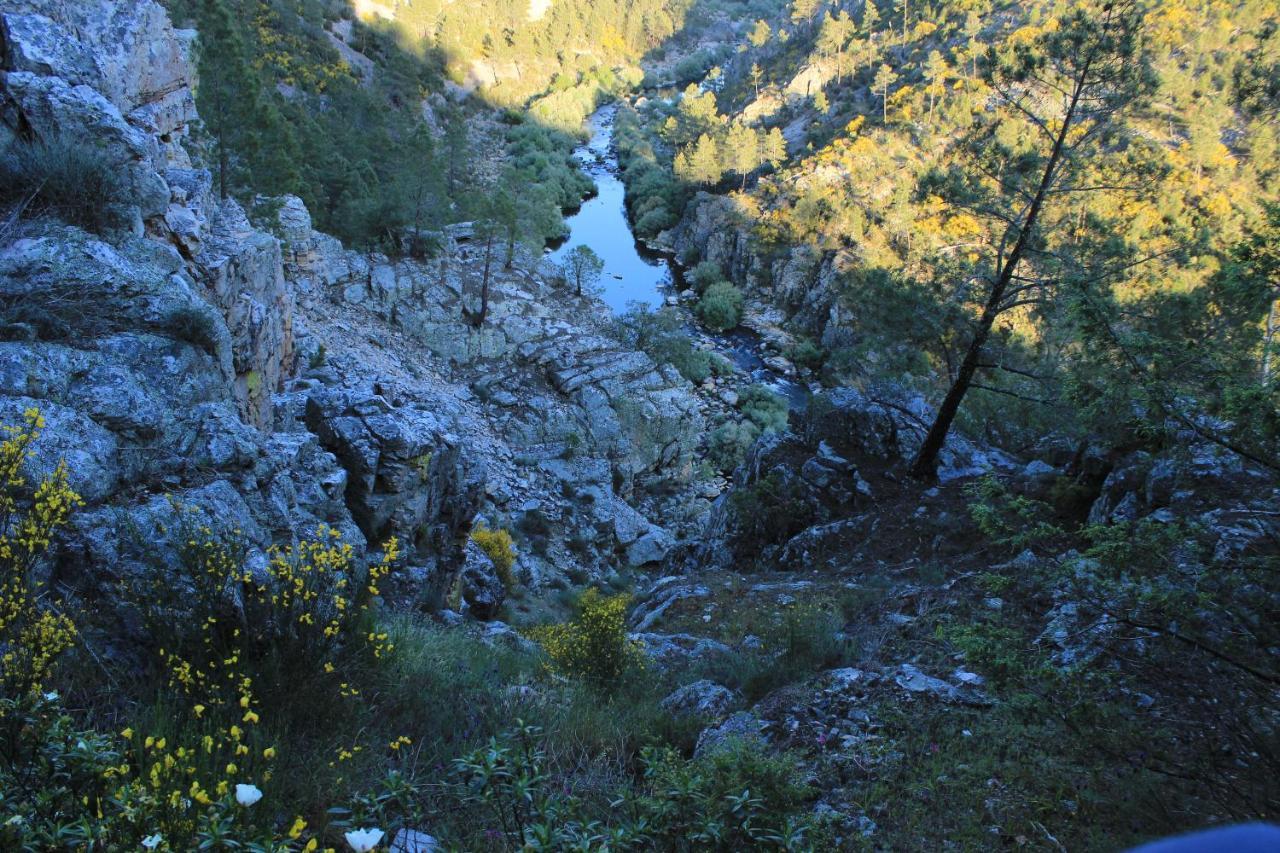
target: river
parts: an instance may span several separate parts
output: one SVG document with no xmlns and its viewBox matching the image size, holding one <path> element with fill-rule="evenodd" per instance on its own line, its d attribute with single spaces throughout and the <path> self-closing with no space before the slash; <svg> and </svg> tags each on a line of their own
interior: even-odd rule
<svg viewBox="0 0 1280 853">
<path fill-rule="evenodd" d="M 617 107 L 608 104 L 592 115 L 589 121 L 591 136 L 587 142 L 575 150 L 574 155 L 586 173 L 596 184 L 596 195 L 585 201 L 579 210 L 566 218 L 570 236 L 548 256 L 558 264 L 570 250 L 581 245 L 587 245 L 601 257 L 605 265 L 600 285 L 601 297 L 614 313 L 622 313 L 637 303 L 653 308 L 661 306 L 674 281 L 670 264 L 666 259 L 644 249 L 634 238 L 625 208 L 625 187 L 618 173 L 618 165 L 613 146 L 613 121 Z"/>
<path fill-rule="evenodd" d="M 574 156 L 596 185 L 596 194 L 584 202 L 580 208 L 565 219 L 570 235 L 547 256 L 557 264 L 575 246 L 588 245 L 605 263 L 599 288 L 601 298 L 615 314 L 624 312 L 637 304 L 652 308 L 664 306 L 668 295 L 675 292 L 676 277 L 670 259 L 648 250 L 636 241 L 625 207 L 625 187 L 619 175 L 618 161 L 613 146 L 613 123 L 617 107 L 611 104 L 598 109 L 589 119 L 590 139 L 575 150 Z M 740 370 L 786 398 L 792 411 L 804 410 L 810 392 L 803 386 L 764 365 L 760 337 L 744 327 L 722 334 L 712 334 L 701 328 L 689 314 L 690 333 L 707 341 Z"/>
</svg>

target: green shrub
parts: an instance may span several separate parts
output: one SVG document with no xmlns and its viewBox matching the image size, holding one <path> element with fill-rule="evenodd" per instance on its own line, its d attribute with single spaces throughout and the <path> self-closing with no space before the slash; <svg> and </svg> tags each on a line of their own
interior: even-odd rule
<svg viewBox="0 0 1280 853">
<path fill-rule="evenodd" d="M 659 364 L 670 364 L 687 379 L 695 384 L 700 384 L 712 374 L 718 357 L 709 351 L 698 348 L 691 337 L 684 332 L 684 317 L 676 309 L 664 308 L 654 311 L 641 307 L 628 312 L 615 320 L 614 333 L 623 343 L 643 351 Z"/>
<path fill-rule="evenodd" d="M 833 599 L 824 596 L 804 599 L 782 609 L 780 613 L 750 614 L 733 627 L 744 636 L 749 633 L 761 638 L 762 646 L 757 650 L 744 652 L 731 658 L 712 661 L 700 671 L 704 676 L 741 691 L 749 701 L 759 700 L 781 687 L 795 683 L 809 676 L 850 662 L 856 651 L 855 645 L 843 633 L 845 622 L 843 611 Z"/>
<path fill-rule="evenodd" d="M 730 493 L 730 504 L 734 511 L 735 531 L 733 539 L 735 552 L 742 558 L 753 561 L 759 559 L 761 550 L 767 546 L 781 544 L 813 524 L 817 517 L 815 509 L 807 502 L 804 489 L 775 471 L 744 488 L 736 489 Z"/>
<path fill-rule="evenodd" d="M 702 321 L 710 328 L 716 331 L 723 331 L 736 327 L 741 320 L 744 298 L 740 290 L 728 282 L 716 282 L 709 286 L 698 303 L 697 310 Z"/>
<path fill-rule="evenodd" d="M 811 339 L 803 338 L 787 349 L 785 356 L 795 364 L 813 371 L 817 371 L 821 369 L 827 358 L 827 353 L 821 346 Z"/>
<path fill-rule="evenodd" d="M 1043 502 L 1010 492 L 996 476 L 989 475 L 966 486 L 966 496 L 970 499 L 969 512 L 983 534 L 1012 551 L 1019 551 L 1062 534 L 1063 530 L 1053 520 L 1053 508 Z"/>
<path fill-rule="evenodd" d="M 558 785 L 544 748 L 542 730 L 518 721 L 515 731 L 455 761 L 456 799 L 475 809 L 480 822 L 494 828 L 486 831 L 485 847 L 500 837 L 504 848 L 535 850 L 602 849 L 634 849 L 732 851 L 751 849 L 806 850 L 824 846 L 817 823 L 804 811 L 813 793 L 802 778 L 797 757 L 788 753 L 770 754 L 756 744 L 731 741 L 690 762 L 672 750 L 651 748 L 642 751 L 643 783 L 640 792 L 626 792 L 606 808 L 597 808 L 567 785 Z"/>
<path fill-rule="evenodd" d="M 209 309 L 202 309 L 192 306 L 183 306 L 173 310 L 165 317 L 163 329 L 168 335 L 178 340 L 190 343 L 212 355 L 216 354 L 217 333 L 216 322 Z"/>
<path fill-rule="evenodd" d="M 744 417 L 756 425 L 762 433 L 781 432 L 787 428 L 789 417 L 789 409 L 786 399 L 775 393 L 765 386 L 757 384 L 749 387 L 740 394 L 738 406 Z"/>
<path fill-rule="evenodd" d="M 651 238 L 672 227 L 677 223 L 677 218 L 663 205 L 659 205 L 646 212 L 635 221 L 635 228 L 638 234 L 643 237 Z"/>
<path fill-rule="evenodd" d="M 25 205 L 26 214 L 47 215 L 94 232 L 101 232 L 119 223 L 120 207 L 128 202 L 127 189 L 119 177 L 119 168 L 108 162 L 100 152 L 78 140 L 60 136 L 28 143 L 15 140 L 0 158 L 0 205 Z"/>
<path fill-rule="evenodd" d="M 727 280 L 718 264 L 710 261 L 702 261 L 693 268 L 686 277 L 688 282 L 697 293 L 702 294 L 712 285 Z"/>
<path fill-rule="evenodd" d="M 725 471 L 731 470 L 741 463 L 749 449 L 759 437 L 761 431 L 754 423 L 744 420 L 726 422 L 717 427 L 710 435 L 708 445 L 708 456 L 714 465 Z"/>
</svg>

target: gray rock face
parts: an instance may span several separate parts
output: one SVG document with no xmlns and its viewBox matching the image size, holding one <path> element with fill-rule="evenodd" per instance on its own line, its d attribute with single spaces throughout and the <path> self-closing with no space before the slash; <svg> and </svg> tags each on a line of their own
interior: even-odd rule
<svg viewBox="0 0 1280 853">
<path fill-rule="evenodd" d="M 456 440 L 436 414 L 407 406 L 394 407 L 381 396 L 370 393 L 317 389 L 307 396 L 305 406 L 306 425 L 336 457 L 346 472 L 346 499 L 353 516 L 370 541 L 383 542 L 393 536 L 399 538 L 411 563 L 432 566 L 431 582 L 425 593 L 426 601 L 439 603 L 462 561 L 460 543 L 465 542 L 484 488 L 484 466 Z"/>
<path fill-rule="evenodd" d="M 764 735 L 765 723 L 749 712 L 741 711 L 732 715 L 719 725 L 705 729 L 700 735 L 695 750 L 695 756 L 706 755 L 735 741 L 743 741 L 763 746 L 768 741 Z"/>
<path fill-rule="evenodd" d="M 730 658 L 734 653 L 732 649 L 723 643 L 707 638 L 684 634 L 630 633 L 628 638 L 639 643 L 658 667 L 663 668 L 682 665 L 722 656 L 726 659 Z"/>
<path fill-rule="evenodd" d="M 735 695 L 728 688 L 708 680 L 701 680 L 680 687 L 665 698 L 660 704 L 663 709 L 676 716 L 697 717 L 712 720 L 719 720 L 725 717 L 736 701 Z"/>
<path fill-rule="evenodd" d="M 911 693 L 925 695 L 947 702 L 955 702 L 978 706 L 991 705 L 991 700 L 977 688 L 982 679 L 975 679 L 971 673 L 966 673 L 959 686 L 926 674 L 911 664 L 902 664 L 894 678 L 895 683 L 905 691 Z"/>
<path fill-rule="evenodd" d="M 487 621 L 496 617 L 506 597 L 506 589 L 493 563 L 483 551 L 473 543 L 468 542 L 465 551 L 465 562 L 460 575 L 462 596 L 468 607 L 470 614 L 478 619 Z"/>
<path fill-rule="evenodd" d="M 646 534 L 632 543 L 627 549 L 627 561 L 629 565 L 637 567 L 659 562 L 664 558 L 671 549 L 672 543 L 669 536 L 659 531 L 655 531 Z"/>
<path fill-rule="evenodd" d="M 3 91 L 0 95 L 0 117 L 11 132 L 20 127 L 37 139 L 48 141 L 59 137 L 93 141 L 94 147 L 119 168 L 134 196 L 136 229 L 154 221 L 163 232 L 163 218 L 170 204 L 170 190 L 162 174 L 169 167 L 183 168 L 191 166 L 181 143 L 196 115 L 192 86 L 194 75 L 190 52 L 193 34 L 174 30 L 164 10 L 151 0 L 125 4 L 99 0 L 65 3 L 54 0 L 13 0 L 0 16 L 0 43 L 3 47 Z"/>
<path fill-rule="evenodd" d="M 199 267 L 208 295 L 224 317 L 232 340 L 235 396 L 248 421 L 262 428 L 269 427 L 272 411 L 272 395 L 280 391 L 284 379 L 294 368 L 292 321 L 293 314 L 292 295 L 284 279 L 279 242 L 275 238 L 253 229 L 238 204 L 228 199 L 216 212 L 213 228 L 199 258 Z"/>
</svg>

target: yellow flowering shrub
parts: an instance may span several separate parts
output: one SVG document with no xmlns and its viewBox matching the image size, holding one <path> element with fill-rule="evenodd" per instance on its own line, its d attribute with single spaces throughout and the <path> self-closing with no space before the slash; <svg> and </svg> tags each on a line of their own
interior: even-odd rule
<svg viewBox="0 0 1280 853">
<path fill-rule="evenodd" d="M 370 566 L 364 586 L 356 586 L 355 552 L 336 529 L 322 524 L 311 537 L 292 545 L 269 548 L 265 569 L 256 573 L 246 565 L 245 550 L 237 531 L 218 532 L 202 522 L 196 510 L 179 506 L 177 538 L 182 574 L 194 591 L 194 599 L 156 608 L 147 615 L 148 627 L 167 641 L 159 653 L 173 688 L 192 700 L 217 708 L 238 705 L 246 718 L 257 713 L 251 674 L 267 659 L 286 664 L 290 672 L 307 679 L 334 675 L 333 657 L 351 640 L 362 640 L 377 658 L 392 649 L 386 632 L 361 628 L 363 615 L 399 556 L 398 542 L 394 538 L 385 544 L 382 558 Z M 154 601 L 164 601 L 164 589 L 173 585 L 169 570 L 160 566 L 148 581 Z M 344 696 L 356 695 L 356 689 L 341 683 L 339 693 Z M 185 611 L 188 618 L 175 617 Z"/>
<path fill-rule="evenodd" d="M 605 596 L 593 587 L 586 591 L 579 600 L 577 614 L 568 622 L 536 627 L 529 632 L 530 637 L 539 643 L 549 658 L 552 668 L 562 674 L 587 680 L 603 686 L 613 683 L 630 668 L 643 666 L 644 656 L 640 645 L 627 637 L 625 614 L 631 596 L 624 594 Z"/>
<path fill-rule="evenodd" d="M 516 587 L 517 582 L 512 570 L 517 555 L 512 537 L 506 529 L 491 529 L 482 523 L 476 525 L 471 534 L 472 541 L 486 553 L 493 563 L 499 577 L 507 590 L 510 591 Z"/>
<path fill-rule="evenodd" d="M 19 698 L 41 690 L 57 658 L 73 645 L 77 634 L 72 619 L 39 601 L 38 586 L 30 577 L 35 563 L 51 543 L 54 533 L 67 522 L 72 512 L 84 502 L 69 484 L 67 467 L 61 463 L 37 484 L 29 498 L 23 496 L 27 485 L 24 470 L 45 423 L 37 409 L 26 410 L 22 424 L 1 426 L 3 438 L 0 442 L 0 689 L 5 697 Z"/>
</svg>

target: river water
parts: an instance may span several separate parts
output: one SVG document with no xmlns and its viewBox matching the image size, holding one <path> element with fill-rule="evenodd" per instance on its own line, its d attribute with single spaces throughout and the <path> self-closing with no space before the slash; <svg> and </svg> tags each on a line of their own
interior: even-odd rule
<svg viewBox="0 0 1280 853">
<path fill-rule="evenodd" d="M 565 219 L 571 235 L 548 256 L 558 264 L 568 252 L 579 245 L 587 245 L 604 260 L 604 271 L 600 283 L 601 297 L 615 314 L 625 312 L 633 304 L 638 303 L 654 308 L 661 306 L 673 283 L 672 269 L 666 259 L 647 251 L 635 241 L 625 209 L 625 187 L 618 173 L 618 164 L 613 148 L 613 121 L 617 106 L 608 104 L 591 116 L 589 123 L 591 134 L 589 141 L 575 150 L 574 156 L 596 185 L 597 194 L 583 203 L 580 210 Z"/>
<path fill-rule="evenodd" d="M 585 201 L 579 210 L 566 218 L 570 236 L 547 256 L 558 264 L 570 250 L 579 245 L 589 246 L 604 262 L 604 272 L 599 286 L 601 298 L 616 315 L 638 304 L 657 309 L 664 304 L 668 295 L 674 292 L 676 279 L 669 259 L 646 249 L 635 240 L 625 207 L 625 190 L 613 145 L 613 124 L 617 105 L 605 105 L 589 118 L 590 139 L 575 150 L 574 156 L 596 184 L 597 194 Z M 690 315 L 690 333 L 710 342 L 714 349 L 742 371 L 786 398 L 792 410 L 804 410 L 810 392 L 803 386 L 764 365 L 760 337 L 754 332 L 742 327 L 717 336 L 699 328 Z"/>
</svg>

